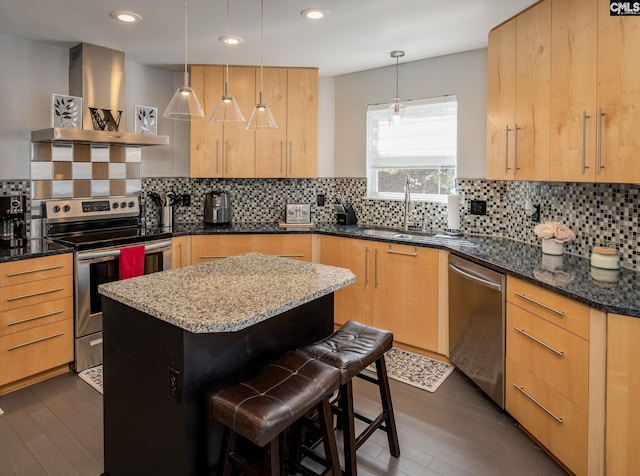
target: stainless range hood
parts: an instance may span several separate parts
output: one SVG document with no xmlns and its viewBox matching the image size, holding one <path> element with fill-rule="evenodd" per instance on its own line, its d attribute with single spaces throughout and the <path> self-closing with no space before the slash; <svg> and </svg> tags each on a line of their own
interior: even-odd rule
<svg viewBox="0 0 640 476">
<path fill-rule="evenodd" d="M 81 43 L 70 49 L 69 72 L 69 95 L 83 97 L 83 129 L 53 128 L 31 131 L 31 142 L 54 142 L 97 143 L 139 146 L 169 145 L 169 136 L 124 132 L 127 112 L 124 102 L 125 62 L 123 52 L 85 43 Z M 116 112 L 123 111 L 117 131 L 94 130 L 92 116 L 89 108 L 106 109 Z"/>
</svg>

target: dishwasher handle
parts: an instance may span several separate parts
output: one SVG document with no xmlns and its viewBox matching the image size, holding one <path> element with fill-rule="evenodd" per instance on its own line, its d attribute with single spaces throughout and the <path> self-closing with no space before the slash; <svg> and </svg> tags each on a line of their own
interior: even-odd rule
<svg viewBox="0 0 640 476">
<path fill-rule="evenodd" d="M 449 269 L 467 278 L 472 280 L 477 283 L 494 290 L 501 292 L 503 288 L 502 284 L 493 282 L 482 278 L 466 271 L 450 263 L 449 264 Z"/>
</svg>

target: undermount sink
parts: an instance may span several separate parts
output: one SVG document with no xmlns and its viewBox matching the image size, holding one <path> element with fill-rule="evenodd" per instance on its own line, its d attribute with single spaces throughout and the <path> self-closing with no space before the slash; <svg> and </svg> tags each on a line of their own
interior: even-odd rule
<svg viewBox="0 0 640 476">
<path fill-rule="evenodd" d="M 454 243 L 459 246 L 468 246 L 472 247 L 477 246 L 457 235 L 452 235 L 441 233 L 432 233 L 426 232 L 416 233 L 404 232 L 396 230 L 373 228 L 365 228 L 360 231 L 365 235 L 411 241 L 421 241 L 434 244 Z"/>
</svg>

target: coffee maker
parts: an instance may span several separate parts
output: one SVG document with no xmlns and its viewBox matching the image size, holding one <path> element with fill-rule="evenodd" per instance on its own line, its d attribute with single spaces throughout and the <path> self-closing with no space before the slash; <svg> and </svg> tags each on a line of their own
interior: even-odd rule
<svg viewBox="0 0 640 476">
<path fill-rule="evenodd" d="M 24 195 L 15 195 L 11 196 L 0 196 L 0 248 L 18 248 L 23 246 L 27 243 L 26 230 L 26 199 Z"/>
</svg>

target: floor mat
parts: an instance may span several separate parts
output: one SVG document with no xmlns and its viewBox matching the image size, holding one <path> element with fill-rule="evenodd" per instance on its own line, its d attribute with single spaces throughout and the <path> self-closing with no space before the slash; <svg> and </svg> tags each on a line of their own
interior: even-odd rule
<svg viewBox="0 0 640 476">
<path fill-rule="evenodd" d="M 435 392 L 438 388 L 455 369 L 452 365 L 396 348 L 393 348 L 385 354 L 385 358 L 388 376 L 393 379 L 430 392 Z M 373 364 L 366 369 L 369 371 L 375 373 L 375 365 Z"/>
<path fill-rule="evenodd" d="M 97 366 L 83 371 L 78 374 L 78 377 L 87 383 L 96 390 L 102 394 L 103 394 L 103 365 Z"/>
</svg>

